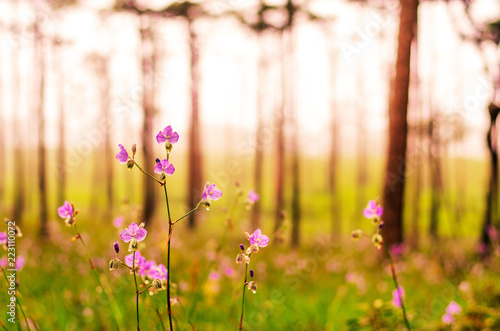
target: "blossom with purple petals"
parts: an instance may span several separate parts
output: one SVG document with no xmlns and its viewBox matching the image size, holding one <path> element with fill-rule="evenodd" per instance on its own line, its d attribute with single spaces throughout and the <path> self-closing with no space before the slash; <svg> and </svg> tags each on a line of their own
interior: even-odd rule
<svg viewBox="0 0 500 331">
<path fill-rule="evenodd" d="M 442 320 L 445 324 L 449 324 L 453 323 L 455 319 L 454 315 L 456 315 L 460 313 L 461 311 L 461 307 L 455 301 L 451 301 L 449 305 L 447 306 L 446 310 L 446 314 L 442 316 Z"/>
<path fill-rule="evenodd" d="M 135 254 L 135 267 L 139 267 L 145 263 L 146 261 L 146 260 L 141 254 L 139 251 L 136 251 Z M 125 264 L 130 267 L 133 267 L 133 253 L 126 256 L 125 257 Z"/>
<path fill-rule="evenodd" d="M 67 201 L 65 201 L 63 206 L 59 207 L 58 209 L 58 213 L 61 218 L 73 217 L 73 208 L 69 202 Z"/>
<path fill-rule="evenodd" d="M 251 190 L 250 191 L 248 195 L 248 201 L 253 204 L 254 203 L 258 201 L 259 200 L 259 196 L 253 189 Z"/>
<path fill-rule="evenodd" d="M 139 242 L 143 241 L 145 238 L 147 234 L 147 232 L 143 227 L 139 226 L 134 222 L 132 223 L 131 223 L 129 227 L 124 229 L 121 233 L 120 235 L 121 239 L 125 242 L 129 242 L 130 241 L 134 238 Z"/>
<path fill-rule="evenodd" d="M 371 200 L 368 202 L 368 206 L 363 210 L 363 216 L 369 219 L 376 218 L 380 218 L 383 213 L 383 209 L 382 206 L 378 206 L 376 202 L 377 201 Z"/>
<path fill-rule="evenodd" d="M 154 167 L 154 172 L 158 174 L 160 174 L 164 172 L 168 175 L 172 175 L 174 173 L 175 169 L 173 165 L 166 159 L 164 159 L 159 162 L 158 161 Z"/>
<path fill-rule="evenodd" d="M 7 233 L 5 232 L 0 232 L 0 245 L 7 244 L 8 240 L 7 237 L 8 239 Z"/>
<path fill-rule="evenodd" d="M 159 279 L 162 281 L 167 281 L 168 273 L 167 269 L 166 268 L 163 264 L 161 264 L 156 267 L 156 268 L 151 270 L 148 275 L 150 278 L 155 279 Z"/>
<path fill-rule="evenodd" d="M 127 151 L 126 150 L 123 145 L 119 144 L 120 152 L 119 151 L 116 155 L 116 159 L 122 164 L 126 163 L 130 158 Z"/>
<path fill-rule="evenodd" d="M 179 136 L 177 132 L 173 132 L 173 130 L 171 126 L 167 126 L 164 130 L 159 132 L 156 137 L 157 142 L 159 143 L 163 143 L 167 141 L 172 144 L 177 142 L 179 138 Z"/>
<path fill-rule="evenodd" d="M 393 290 L 393 293 L 392 291 L 393 298 L 392 302 L 395 307 L 400 308 L 401 308 L 401 301 L 402 297 L 404 299 L 405 294 L 404 290 L 402 286 L 398 286 L 398 289 Z"/>
<path fill-rule="evenodd" d="M 261 234 L 261 229 L 257 229 L 252 235 L 250 235 L 248 239 L 249 239 L 251 245 L 257 245 L 261 247 L 265 247 L 267 246 L 269 242 L 269 238 L 265 235 Z"/>
<path fill-rule="evenodd" d="M 15 262 L 15 270 L 16 268 L 18 272 L 19 271 L 23 268 L 25 264 L 25 260 L 24 257 L 20 256 L 17 256 Z M 6 258 L 2 258 L 1 260 L 0 258 L 0 265 L 2 268 L 6 268 L 8 264 L 8 262 Z"/>
<path fill-rule="evenodd" d="M 208 181 L 205 185 L 204 190 L 202 194 L 203 202 L 209 202 L 212 200 L 218 200 L 222 195 L 222 191 L 219 189 L 217 189 L 215 184 L 209 184 Z"/>
</svg>

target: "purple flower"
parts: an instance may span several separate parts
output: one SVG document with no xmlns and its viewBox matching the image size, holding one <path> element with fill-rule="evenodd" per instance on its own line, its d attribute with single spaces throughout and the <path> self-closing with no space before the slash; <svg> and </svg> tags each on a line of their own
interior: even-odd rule
<svg viewBox="0 0 500 331">
<path fill-rule="evenodd" d="M 65 201 L 63 206 L 59 207 L 58 209 L 58 213 L 61 218 L 72 218 L 73 216 L 73 208 L 69 202 L 67 201 Z"/>
<path fill-rule="evenodd" d="M 265 235 L 262 235 L 260 229 L 257 229 L 251 236 L 250 234 L 249 240 L 251 245 L 257 245 L 261 247 L 265 247 L 267 246 L 269 242 L 269 238 Z"/>
<path fill-rule="evenodd" d="M 123 226 L 124 218 L 120 216 L 118 217 L 116 217 L 113 221 L 113 225 L 117 228 L 121 228 Z"/>
<path fill-rule="evenodd" d="M 146 259 L 141 255 L 139 251 L 136 251 L 135 254 L 135 267 L 139 267 L 146 262 Z M 133 253 L 126 256 L 125 257 L 125 264 L 129 266 L 129 267 L 133 267 Z"/>
<path fill-rule="evenodd" d="M 164 172 L 168 175 L 172 175 L 174 173 L 175 169 L 173 165 L 166 159 L 164 159 L 154 165 L 154 172 L 158 174 L 160 174 L 163 172 Z"/>
<path fill-rule="evenodd" d="M 461 307 L 455 301 L 451 301 L 449 305 L 447 306 L 446 311 L 447 314 L 453 314 L 451 315 L 458 314 L 461 312 Z"/>
<path fill-rule="evenodd" d="M 120 148 L 120 153 L 119 151 L 116 155 L 116 159 L 122 164 L 126 163 L 128 161 L 129 157 L 128 153 L 124 147 L 122 147 L 124 146 L 120 144 L 118 145 Z"/>
<path fill-rule="evenodd" d="M 367 209 L 366 207 L 363 212 L 363 216 L 369 219 L 374 218 L 380 218 L 383 213 L 383 209 L 381 206 L 377 206 L 377 204 L 374 200 L 370 200 L 368 203 Z"/>
<path fill-rule="evenodd" d="M 144 260 L 144 262 L 139 264 L 139 272 L 142 277 L 148 276 L 152 269 L 153 270 L 157 268 L 156 263 L 155 261 L 151 260 L 148 261 Z"/>
<path fill-rule="evenodd" d="M 219 189 L 217 189 L 215 184 L 208 185 L 210 184 L 206 183 L 204 189 L 202 196 L 204 202 L 206 201 L 210 202 L 210 200 L 218 200 L 222 195 L 222 191 Z"/>
<path fill-rule="evenodd" d="M 167 141 L 172 144 L 177 142 L 179 138 L 179 136 L 177 132 L 173 132 L 173 130 L 171 126 L 167 126 L 164 130 L 159 132 L 156 137 L 157 142 L 159 143 L 163 143 Z"/>
<path fill-rule="evenodd" d="M 120 235 L 121 239 L 125 242 L 129 242 L 130 241 L 134 238 L 139 242 L 143 241 L 147 235 L 147 231 L 143 228 L 138 226 L 135 222 L 131 223 L 129 227 L 124 229 L 121 233 Z"/>
<path fill-rule="evenodd" d="M 0 232 L 0 245 L 6 244 L 8 242 L 7 237 L 7 233 L 4 232 Z"/>
<path fill-rule="evenodd" d="M 162 264 L 160 264 L 154 269 L 150 271 L 148 276 L 153 279 L 159 279 L 162 281 L 167 281 L 168 273 L 168 272 L 164 265 Z"/>
<path fill-rule="evenodd" d="M 248 195 L 248 200 L 250 203 L 254 203 L 258 201 L 259 200 L 259 196 L 253 189 L 251 190 L 250 191 Z"/>
<path fill-rule="evenodd" d="M 15 264 L 15 268 L 19 271 L 23 268 L 25 264 L 25 260 L 24 257 L 20 256 L 19 255 L 16 259 Z M 2 268 L 6 268 L 8 263 L 6 258 L 2 258 L 1 260 L 0 258 L 0 265 Z"/>
<path fill-rule="evenodd" d="M 442 316 L 442 321 L 446 324 L 450 324 L 454 322 L 454 318 L 453 315 L 449 314 L 446 314 Z"/>
<path fill-rule="evenodd" d="M 392 295 L 393 295 L 393 299 L 392 302 L 395 307 L 401 308 L 401 299 L 404 298 L 405 294 L 404 290 L 402 286 L 398 286 L 398 289 L 393 290 Z"/>
</svg>

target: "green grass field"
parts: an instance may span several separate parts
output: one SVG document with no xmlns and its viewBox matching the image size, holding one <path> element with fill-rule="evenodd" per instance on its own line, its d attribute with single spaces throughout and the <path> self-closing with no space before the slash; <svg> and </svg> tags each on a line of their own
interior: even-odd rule
<svg viewBox="0 0 500 331">
<path fill-rule="evenodd" d="M 302 241 L 299 249 L 291 250 L 288 231 L 282 244 L 273 239 L 274 215 L 273 192 L 273 165 L 269 157 L 265 158 L 264 189 L 261 195 L 263 232 L 271 237 L 271 243 L 253 256 L 250 266 L 255 270 L 259 288 L 256 294 L 247 291 L 243 330 L 403 330 L 402 312 L 391 304 L 393 286 L 387 262 L 368 240 L 351 242 L 349 233 L 356 228 L 371 231 L 370 221 L 363 218 L 361 213 L 367 201 L 380 195 L 383 180 L 383 160 L 369 160 L 368 181 L 363 189 L 356 184 L 356 160 L 344 159 L 340 162 L 337 215 L 332 218 L 327 181 L 327 163 L 320 159 L 304 159 L 302 163 Z M 21 301 L 25 311 L 41 330 L 114 330 L 113 315 L 123 330 L 135 330 L 135 289 L 132 274 L 123 267 L 108 272 L 108 261 L 115 256 L 112 244 L 120 241 L 122 260 L 128 251 L 111 222 L 117 216 L 124 216 L 126 227 L 131 221 L 140 222 L 141 191 L 143 175 L 134 168 L 131 172 L 116 162 L 114 169 L 116 206 L 111 210 L 105 203 L 103 180 L 94 177 L 93 166 L 96 159 L 90 156 L 70 171 L 66 197 L 80 210 L 76 223 L 88 246 L 105 290 L 120 313 L 112 313 L 86 259 L 85 251 L 79 241 L 69 242 L 76 233 L 58 217 L 53 164 L 49 164 L 50 237 L 42 242 L 38 238 L 36 182 L 27 174 L 28 187 L 26 216 L 21 228 L 24 236 L 17 239 L 17 254 L 26 257 L 26 265 L 17 275 Z M 416 330 L 500 330 L 500 266 L 498 253 L 485 262 L 476 259 L 475 248 L 483 215 L 485 190 L 487 182 L 487 164 L 481 161 L 445 159 L 439 231 L 442 239 L 432 243 L 426 236 L 431 193 L 428 184 L 428 168 L 423 167 L 424 185 L 418 206 L 412 204 L 415 174 L 409 173 L 405 207 L 406 237 L 412 237 L 409 221 L 418 207 L 421 244 L 418 250 L 405 247 L 403 256 L 395 260 L 399 279 L 406 292 L 406 304 L 412 328 Z M 239 181 L 245 196 L 252 187 L 252 161 L 241 158 L 206 157 L 205 178 L 221 187 L 225 195 L 208 210 L 200 209 L 199 227 L 191 233 L 182 222 L 175 226 L 170 273 L 174 293 L 182 303 L 172 306 L 176 330 L 193 330 L 186 318 L 200 283 L 199 300 L 191 318 L 196 330 L 234 330 L 238 328 L 244 265 L 235 263 L 239 243 L 248 244 L 243 232 L 250 231 L 250 213 L 242 202 L 237 205 L 232 218 L 235 225 L 218 255 L 214 253 L 226 228 L 223 207 L 231 208 L 236 198 L 234 181 Z M 166 243 L 168 228 L 163 191 L 157 186 L 157 212 L 148 225 L 148 236 L 139 248 L 143 256 L 166 265 Z M 142 294 L 140 300 L 141 326 L 142 330 L 163 330 L 157 312 L 168 330 L 166 290 L 154 295 Z M 171 159 L 177 172 L 167 180 L 173 218 L 181 216 L 186 210 L 184 203 L 186 176 L 185 157 L 174 153 Z M 447 326 L 440 320 L 452 299 L 461 305 L 462 312 L 453 326 Z M 1 206 L 2 215 L 9 218 L 14 177 L 8 177 L 5 197 Z M 22 318 L 15 326 L 7 322 L 5 312 L 0 317 L 9 330 L 27 329 Z M 227 171 L 228 159 L 242 168 L 232 173 Z M 340 223 L 343 232 L 332 234 L 332 220 Z M 287 211 L 291 195 L 291 184 L 285 183 Z M 0 295 L 0 307 L 6 310 L 8 295 Z M 0 290 L 6 293 L 8 289 L 3 281 Z M 200 282 L 210 273 L 208 281 Z"/>
</svg>

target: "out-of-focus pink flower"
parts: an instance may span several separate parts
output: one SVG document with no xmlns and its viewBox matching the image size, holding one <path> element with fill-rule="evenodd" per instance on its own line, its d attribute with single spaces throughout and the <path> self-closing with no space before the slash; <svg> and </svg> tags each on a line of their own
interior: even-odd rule
<svg viewBox="0 0 500 331">
<path fill-rule="evenodd" d="M 158 268 L 153 269 L 150 271 L 148 276 L 152 279 L 159 279 L 162 281 L 167 281 L 168 273 L 168 272 L 164 265 L 162 264 L 161 264 L 156 267 Z"/>
<path fill-rule="evenodd" d="M 404 290 L 402 286 L 398 286 L 398 289 L 396 289 L 392 292 L 393 298 L 392 302 L 395 307 L 401 308 L 401 299 L 404 299 L 405 294 Z"/>
<path fill-rule="evenodd" d="M 257 245 L 260 247 L 265 247 L 267 246 L 269 242 L 269 238 L 261 233 L 261 229 L 257 229 L 248 239 L 249 239 L 251 245 Z"/>
<path fill-rule="evenodd" d="M 453 315 L 449 314 L 446 314 L 442 316 L 442 321 L 446 324 L 450 324 L 454 322 L 454 318 Z"/>
<path fill-rule="evenodd" d="M 6 244 L 8 240 L 7 239 L 7 233 L 5 232 L 0 232 L 0 245 Z"/>
<path fill-rule="evenodd" d="M 144 262 L 139 264 L 139 272 L 142 277 L 150 276 L 149 275 L 149 273 L 153 270 L 157 268 L 156 262 L 153 260 L 146 261 L 144 258 Z"/>
<path fill-rule="evenodd" d="M 146 262 L 146 260 L 141 254 L 139 251 L 136 251 L 135 254 L 135 267 L 138 267 Z M 129 267 L 133 267 L 133 253 L 126 256 L 125 257 L 125 264 L 129 266 Z"/>
<path fill-rule="evenodd" d="M 126 163 L 130 157 L 129 157 L 128 153 L 124 147 L 123 145 L 119 144 L 120 151 L 116 154 L 116 159 L 122 164 Z"/>
<path fill-rule="evenodd" d="M 167 141 L 172 144 L 176 143 L 178 141 L 179 137 L 178 133 L 177 132 L 173 132 L 173 130 L 171 126 L 167 126 L 164 130 L 159 132 L 156 137 L 157 142 L 159 143 L 163 143 Z"/>
<path fill-rule="evenodd" d="M 232 277 L 234 274 L 234 270 L 230 267 L 226 267 L 224 270 L 225 275 L 228 277 Z"/>
<path fill-rule="evenodd" d="M 363 216 L 369 219 L 375 218 L 375 217 L 379 218 L 381 217 L 383 213 L 383 209 L 382 207 L 377 205 L 376 201 L 372 200 L 371 199 L 368 203 L 368 205 L 363 211 Z"/>
<path fill-rule="evenodd" d="M 154 172 L 158 174 L 160 174 L 163 172 L 164 172 L 168 175 L 172 175 L 174 173 L 175 169 L 173 165 L 166 159 L 164 159 L 159 162 L 158 161 L 154 167 Z"/>
<path fill-rule="evenodd" d="M 212 271 L 211 273 L 210 271 L 209 278 L 212 280 L 218 280 L 220 278 L 219 273 L 215 272 L 217 271 Z"/>
<path fill-rule="evenodd" d="M 17 256 L 15 262 L 15 270 L 16 268 L 18 272 L 19 271 L 23 268 L 25 264 L 25 260 L 24 257 L 20 256 Z M 7 265 L 10 269 L 11 268 L 14 266 L 9 265 L 9 266 L 6 258 L 2 258 L 1 260 L 0 258 L 0 266 L 3 268 L 7 268 Z"/>
<path fill-rule="evenodd" d="M 250 191 L 248 195 L 248 201 L 253 204 L 254 203 L 258 201 L 259 200 L 259 196 L 253 189 L 251 190 Z"/>
<path fill-rule="evenodd" d="M 61 218 L 72 218 L 73 216 L 73 208 L 69 202 L 67 201 L 65 201 L 63 206 L 59 207 L 58 209 L 58 213 Z"/>
<path fill-rule="evenodd" d="M 147 235 L 147 231 L 143 228 L 134 223 L 135 222 L 131 223 L 129 227 L 124 229 L 121 233 L 120 235 L 121 239 L 125 242 L 131 241 L 133 237 L 134 238 L 139 242 L 143 241 Z"/>
<path fill-rule="evenodd" d="M 455 319 L 454 315 L 456 315 L 460 313 L 462 309 L 461 308 L 459 304 L 454 301 L 451 301 L 449 305 L 446 308 L 446 315 L 445 313 L 442 317 L 442 321 L 446 324 L 450 324 L 453 323 Z"/>
<path fill-rule="evenodd" d="M 215 184 L 211 184 L 207 183 L 206 182 L 202 196 L 204 202 L 206 201 L 210 202 L 210 200 L 218 200 L 222 195 L 222 191 L 219 189 L 217 189 Z"/>
<path fill-rule="evenodd" d="M 113 220 L 113 224 L 116 228 L 120 228 L 122 227 L 124 222 L 124 218 L 120 216 L 118 217 L 117 217 Z"/>
</svg>

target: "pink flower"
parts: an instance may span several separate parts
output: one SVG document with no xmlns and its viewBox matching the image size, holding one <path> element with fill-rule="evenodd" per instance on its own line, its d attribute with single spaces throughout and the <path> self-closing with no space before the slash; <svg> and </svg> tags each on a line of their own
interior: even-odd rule
<svg viewBox="0 0 500 331">
<path fill-rule="evenodd" d="M 163 264 L 159 264 L 156 269 L 154 269 L 149 272 L 149 277 L 153 279 L 159 279 L 162 281 L 167 281 L 168 273 L 168 272 L 164 265 Z"/>
<path fill-rule="evenodd" d="M 219 189 L 217 189 L 215 184 L 208 185 L 210 184 L 206 183 L 204 189 L 202 196 L 204 202 L 206 201 L 210 202 L 210 200 L 218 200 L 222 195 L 222 191 Z"/>
<path fill-rule="evenodd" d="M 128 161 L 129 157 L 128 153 L 124 147 L 122 146 L 124 145 L 119 144 L 120 152 L 119 151 L 116 155 L 116 159 L 122 164 L 126 163 Z"/>
<path fill-rule="evenodd" d="M 446 324 L 450 324 L 454 322 L 454 317 L 450 314 L 446 314 L 442 316 L 442 321 Z"/>
<path fill-rule="evenodd" d="M 6 244 L 8 242 L 7 237 L 7 233 L 5 232 L 0 232 L 0 245 Z"/>
<path fill-rule="evenodd" d="M 257 245 L 260 247 L 265 247 L 267 246 L 269 242 L 269 238 L 265 235 L 262 235 L 260 229 L 258 229 L 248 238 L 249 240 L 251 245 Z"/>
<path fill-rule="evenodd" d="M 175 169 L 173 165 L 166 159 L 164 159 L 160 161 L 156 163 L 156 164 L 154 167 L 154 172 L 158 174 L 160 174 L 163 172 L 164 172 L 168 175 L 172 175 L 174 173 Z"/>
<path fill-rule="evenodd" d="M 377 206 L 377 204 L 374 200 L 370 200 L 368 203 L 367 209 L 366 207 L 363 212 L 363 216 L 369 219 L 377 217 L 378 218 L 380 218 L 383 213 L 383 209 L 381 206 Z"/>
<path fill-rule="evenodd" d="M 131 223 L 129 227 L 124 229 L 121 233 L 120 235 L 121 239 L 125 242 L 131 241 L 133 237 L 134 238 L 139 242 L 143 241 L 147 235 L 147 231 L 143 228 L 134 223 L 135 222 Z"/>
<path fill-rule="evenodd" d="M 445 324 L 449 324 L 453 323 L 455 319 L 454 315 L 456 315 L 460 313 L 462 309 L 461 308 L 455 301 L 451 301 L 449 305 L 447 306 L 446 310 L 446 314 L 442 316 L 442 320 Z"/>
<path fill-rule="evenodd" d="M 157 142 L 159 143 L 163 143 L 167 141 L 172 144 L 176 143 L 178 141 L 179 137 L 178 133 L 177 132 L 173 132 L 173 130 L 171 126 L 167 126 L 164 130 L 159 132 L 156 137 Z"/>
<path fill-rule="evenodd" d="M 58 209 L 58 213 L 61 218 L 72 218 L 73 216 L 73 208 L 69 202 L 67 201 L 65 201 L 63 206 L 59 207 Z"/>
<path fill-rule="evenodd" d="M 402 286 L 398 286 L 398 287 L 397 291 L 396 289 L 392 292 L 393 298 L 392 302 L 395 307 L 400 308 L 401 308 L 401 299 L 404 298 L 405 295 L 404 290 Z"/>
<path fill-rule="evenodd" d="M 144 262 L 139 264 L 139 272 L 142 277 L 149 275 L 149 273 L 153 270 L 157 268 L 156 263 L 155 261 L 151 260 L 148 261 L 144 260 Z"/>
<path fill-rule="evenodd" d="M 254 203 L 258 201 L 259 200 L 259 196 L 253 189 L 251 190 L 250 191 L 248 195 L 248 201 L 253 204 Z"/>
<path fill-rule="evenodd" d="M 146 261 L 146 260 L 141 254 L 139 251 L 136 251 L 135 254 L 135 267 L 139 267 L 145 263 Z M 125 256 L 125 264 L 129 266 L 129 267 L 133 267 L 133 254 L 128 254 L 130 255 Z"/>
<path fill-rule="evenodd" d="M 24 257 L 20 256 L 18 256 L 16 257 L 15 266 L 15 270 L 16 268 L 18 272 L 19 271 L 23 268 L 25 264 L 25 260 Z M 2 268 L 6 268 L 8 264 L 7 260 L 6 258 L 2 258 L 1 260 L 0 258 L 0 265 Z M 11 267 L 13 266 L 9 266 L 9 268 Z"/>
<path fill-rule="evenodd" d="M 113 225 L 117 228 L 121 228 L 123 226 L 124 218 L 120 216 L 121 217 L 116 217 L 113 221 Z"/>
</svg>

